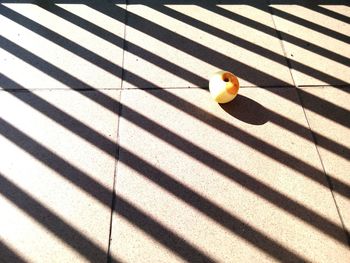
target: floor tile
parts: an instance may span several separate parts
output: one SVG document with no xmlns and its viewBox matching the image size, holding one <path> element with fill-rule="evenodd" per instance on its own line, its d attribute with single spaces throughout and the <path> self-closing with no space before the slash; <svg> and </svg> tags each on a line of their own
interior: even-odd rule
<svg viewBox="0 0 350 263">
<path fill-rule="evenodd" d="M 334 85 L 350 83 L 350 25 L 342 20 L 323 12 L 322 7 L 335 12 L 339 12 L 344 16 L 350 16 L 350 8 L 340 5 L 331 5 L 319 6 L 311 4 L 301 5 L 272 5 L 272 10 L 277 29 L 281 32 L 283 40 L 283 44 L 286 51 L 286 56 L 291 60 L 292 72 L 293 76 L 297 85 L 318 85 L 327 84 Z"/>
<path fill-rule="evenodd" d="M 315 262 L 341 262 L 350 257 L 345 235 L 312 138 L 307 126 L 306 120 L 295 89 L 285 88 L 275 89 L 243 88 L 233 103 L 222 107 L 212 101 L 207 91 L 199 89 L 139 90 L 122 90 L 123 105 L 119 136 L 121 145 L 116 180 L 116 196 L 112 227 L 111 254 L 124 262 L 269 262 L 277 261 L 288 262 L 308 261 Z M 298 135 L 276 123 L 277 114 L 281 120 L 280 124 L 289 127 L 291 121 L 300 126 L 302 133 Z"/>
<path fill-rule="evenodd" d="M 125 12 L 115 14 L 121 18 L 121 22 L 112 19 L 95 10 L 90 4 L 51 4 L 47 1 L 42 1 L 42 5 L 30 4 L 1 4 L 0 9 L 1 36 L 0 41 L 0 71 L 15 80 L 27 89 L 41 89 L 45 88 L 56 89 L 65 89 L 69 88 L 80 89 L 116 89 L 121 87 L 121 70 L 123 50 L 124 20 Z M 95 34 L 94 30 L 105 31 L 119 39 L 119 43 L 109 41 Z M 104 6 L 101 0 L 99 6 Z"/>
<path fill-rule="evenodd" d="M 109 238 L 110 219 L 114 174 L 118 115 L 117 115 L 119 91 L 114 90 L 103 93 L 90 91 L 77 92 L 64 90 L 46 91 L 31 92 L 14 91 L 8 92 L 0 91 L 0 134 L 1 156 L 0 181 L 0 239 L 20 257 L 30 262 L 102 262 L 106 261 Z M 0 246 L 1 261 L 10 262 L 12 258 L 4 258 Z M 7 85 L 12 83 L 8 78 Z"/>
<path fill-rule="evenodd" d="M 332 183 L 335 190 L 334 193 L 340 212 L 348 231 L 350 231 L 350 192 L 347 190 L 350 186 L 350 123 L 349 114 L 350 110 L 349 101 L 350 99 L 349 88 L 343 90 L 331 87 L 324 87 L 320 88 L 310 88 L 301 90 L 303 102 L 305 105 L 307 118 L 313 131 L 325 137 L 338 142 L 344 147 L 342 153 L 335 153 L 321 146 L 326 144 L 325 139 L 317 135 L 315 136 L 318 143 L 318 148 L 326 173 L 333 178 Z M 347 191 L 347 195 L 342 195 L 338 193 L 343 192 Z"/>
<path fill-rule="evenodd" d="M 259 8 L 248 5 L 214 5 L 209 3 L 200 5 L 189 5 L 171 4 L 167 5 L 155 4 L 145 5 L 135 4 L 131 1 L 128 7 L 128 19 L 126 30 L 126 50 L 124 63 L 125 73 L 123 88 L 147 88 L 156 86 L 164 88 L 185 87 L 208 87 L 208 78 L 215 72 L 222 69 L 234 72 L 239 77 L 241 85 L 245 86 L 268 85 L 292 85 L 291 76 L 285 60 L 280 42 L 276 34 L 271 16 L 265 4 L 257 4 Z M 264 25 L 265 33 L 255 28 L 255 24 Z"/>
</svg>

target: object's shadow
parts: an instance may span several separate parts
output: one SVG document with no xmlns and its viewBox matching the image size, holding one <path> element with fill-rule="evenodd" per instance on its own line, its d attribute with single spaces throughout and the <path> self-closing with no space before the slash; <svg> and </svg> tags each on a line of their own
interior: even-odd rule
<svg viewBox="0 0 350 263">
<path fill-rule="evenodd" d="M 265 124 L 268 120 L 268 111 L 260 104 L 249 98 L 242 95 L 237 95 L 237 97 L 232 101 L 228 103 L 224 104 L 220 104 L 221 108 L 229 114 L 234 117 L 244 122 L 255 125 L 261 125 Z"/>
</svg>

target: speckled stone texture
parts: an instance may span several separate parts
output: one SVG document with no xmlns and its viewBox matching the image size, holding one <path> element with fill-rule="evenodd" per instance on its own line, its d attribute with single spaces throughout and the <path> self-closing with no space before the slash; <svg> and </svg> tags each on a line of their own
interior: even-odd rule
<svg viewBox="0 0 350 263">
<path fill-rule="evenodd" d="M 302 95 L 302 99 L 306 109 L 306 114 L 310 124 L 311 129 L 314 131 L 317 142 L 317 146 L 324 166 L 325 172 L 330 176 L 334 189 L 334 193 L 340 214 L 348 231 L 350 230 L 350 204 L 349 200 L 350 194 L 349 188 L 350 184 L 350 128 L 350 119 L 349 117 L 350 107 L 349 103 L 350 99 L 350 88 L 321 87 L 309 88 L 301 90 Z M 329 141 L 337 142 L 336 145 Z"/>
<path fill-rule="evenodd" d="M 123 91 L 122 99 L 123 107 L 119 133 L 121 149 L 117 175 L 115 212 L 114 213 L 111 253 L 126 262 L 174 262 L 191 261 L 241 262 L 256 261 L 262 262 L 303 260 L 315 262 L 326 262 L 332 257 L 337 263 L 349 255 L 346 239 L 317 152 L 295 89 L 271 89 L 252 88 L 241 90 L 239 96 L 231 104 L 221 107 L 212 101 L 208 92 L 201 89 L 141 91 L 133 90 Z M 293 132 L 291 127 L 297 127 L 301 132 Z"/>
<path fill-rule="evenodd" d="M 259 8 L 248 5 L 216 5 L 212 4 L 194 5 L 162 5 L 158 4 L 148 5 L 134 4 L 128 5 L 128 24 L 126 28 L 126 49 L 124 65 L 126 72 L 123 88 L 154 88 L 155 86 L 163 88 L 176 87 L 206 87 L 208 79 L 212 73 L 223 69 L 234 72 L 239 78 L 242 86 L 261 85 L 292 85 L 292 79 L 284 57 L 282 47 L 275 31 L 272 19 L 268 11 L 268 6 L 263 4 L 256 4 Z M 256 24 L 264 24 L 262 31 Z"/>
<path fill-rule="evenodd" d="M 110 209 L 112 201 L 116 148 L 118 91 L 110 91 L 103 94 L 96 91 L 85 91 L 81 92 L 59 91 L 15 92 L 11 93 L 0 91 L 0 134 L 1 156 L 0 183 L 0 240 L 29 262 L 103 262 L 107 257 L 110 223 Z M 5 256 L 0 248 L 1 262 L 14 262 Z"/>
</svg>

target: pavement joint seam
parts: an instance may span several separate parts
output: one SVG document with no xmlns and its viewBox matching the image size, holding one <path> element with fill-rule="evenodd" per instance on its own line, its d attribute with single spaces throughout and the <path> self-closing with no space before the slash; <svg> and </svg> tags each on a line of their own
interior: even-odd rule
<svg viewBox="0 0 350 263">
<path fill-rule="evenodd" d="M 113 91 L 113 90 L 117 91 L 138 90 L 167 90 L 186 89 L 184 90 L 193 89 L 203 89 L 208 90 L 208 86 L 201 86 L 179 87 L 165 87 L 147 86 L 140 88 L 135 87 L 125 88 L 76 88 L 78 89 L 71 88 L 67 89 L 63 88 L 14 88 L 16 89 L 6 88 L 0 89 L 0 92 L 29 92 L 52 91 L 60 91 L 64 92 L 71 91 L 77 91 L 81 92 L 88 91 Z M 317 88 L 324 88 L 335 87 L 341 90 L 346 90 L 350 89 L 350 85 L 332 85 L 318 84 L 316 85 L 301 85 L 297 86 L 291 85 L 274 85 L 268 86 L 270 85 L 250 86 L 240 86 L 241 89 L 261 88 L 262 89 L 276 89 L 291 88 L 289 89 L 296 88 L 300 89 Z"/>
<path fill-rule="evenodd" d="M 107 253 L 107 263 L 111 263 L 112 261 L 111 250 L 111 246 L 113 226 L 113 217 L 116 200 L 116 188 L 118 169 L 119 165 L 120 145 L 120 136 L 119 132 L 120 128 L 120 118 L 122 115 L 123 108 L 123 104 L 119 103 L 117 119 L 118 119 L 117 126 L 116 150 L 115 155 L 114 172 L 113 177 L 112 198 L 111 207 L 110 222 L 108 242 Z M 124 89 L 123 88 L 124 75 L 125 75 L 124 67 L 126 42 L 126 30 L 128 18 L 128 11 L 127 13 L 128 5 L 128 0 L 125 1 L 126 8 L 124 18 L 124 25 L 123 46 L 121 76 L 120 90 Z M 120 92 L 119 100 L 122 101 L 122 92 Z"/>
<path fill-rule="evenodd" d="M 113 177 L 112 198 L 111 206 L 110 225 L 107 252 L 107 262 L 110 263 L 112 262 L 111 250 L 110 249 L 112 239 L 112 235 L 113 227 L 112 229 L 113 223 L 113 217 L 116 199 L 116 188 L 118 169 L 119 165 L 120 147 L 120 137 L 119 133 L 120 127 L 120 122 L 119 120 L 122 115 L 123 106 L 122 103 L 119 103 L 118 111 L 119 115 L 118 114 L 117 132 L 116 145 L 115 160 Z M 120 93 L 120 97 L 119 98 L 121 102 L 122 97 L 122 93 Z"/>
<path fill-rule="evenodd" d="M 274 17 L 274 12 L 272 7 L 271 6 L 271 0 L 267 0 L 268 4 L 268 10 L 269 10 L 273 25 L 281 46 L 286 63 L 288 67 L 293 84 L 296 87 L 298 87 L 294 78 L 292 71 L 292 66 L 291 62 L 288 57 L 287 54 L 283 41 L 283 38 L 281 33 L 280 30 L 278 30 Z"/>
<path fill-rule="evenodd" d="M 319 150 L 316 136 L 312 129 L 308 118 L 304 107 L 304 103 L 301 95 L 299 90 L 297 88 L 297 95 L 299 100 L 309 129 L 314 142 L 315 149 L 317 153 L 324 174 L 326 178 L 333 201 L 340 221 L 349 246 L 350 248 L 350 234 L 345 225 L 344 220 L 341 214 L 334 192 L 334 187 L 331 178 L 327 173 Z"/>
<path fill-rule="evenodd" d="M 267 0 L 268 4 L 268 8 L 270 12 L 274 27 L 282 48 L 284 56 L 286 60 L 293 83 L 296 89 L 297 94 L 300 104 L 302 108 L 305 119 L 307 123 L 308 128 L 310 131 L 319 160 L 322 167 L 323 172 L 326 178 L 333 200 L 336 210 L 347 240 L 348 245 L 350 246 L 350 234 L 346 227 L 338 205 L 333 191 L 334 187 L 330 177 L 327 173 L 319 150 L 316 136 L 312 129 L 307 116 L 301 94 L 300 95 L 299 87 L 296 82 L 292 72 L 293 68 L 291 62 L 288 57 L 283 41 L 283 38 L 281 33 L 277 28 L 274 17 L 274 10 L 271 6 L 271 0 Z M 302 87 L 312 87 L 329 86 L 327 87 L 333 86 L 337 86 L 335 85 L 302 85 Z M 336 85 L 339 87 L 345 87 L 348 85 Z"/>
<path fill-rule="evenodd" d="M 128 21 L 128 9 L 129 1 L 127 0 L 125 0 L 125 4 L 124 21 L 124 25 L 123 40 L 123 44 L 122 48 L 123 50 L 122 54 L 121 77 L 121 89 L 123 89 L 125 76 L 125 54 L 127 50 L 126 32 L 127 31 Z"/>
</svg>

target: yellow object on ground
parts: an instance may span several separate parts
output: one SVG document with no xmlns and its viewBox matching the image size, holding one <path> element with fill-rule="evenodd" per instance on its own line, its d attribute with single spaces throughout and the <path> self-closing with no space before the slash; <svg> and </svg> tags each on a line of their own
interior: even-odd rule
<svg viewBox="0 0 350 263">
<path fill-rule="evenodd" d="M 227 71 L 220 71 L 211 76 L 209 83 L 209 88 L 211 95 L 215 101 L 222 104 L 223 103 L 227 103 L 231 101 L 237 96 L 239 88 L 239 84 L 238 79 L 235 75 Z"/>
</svg>

